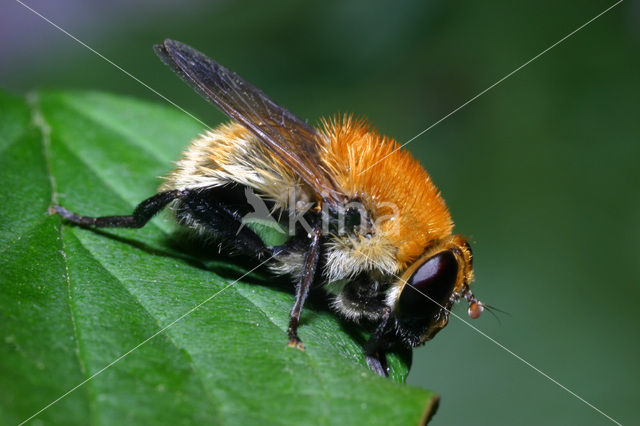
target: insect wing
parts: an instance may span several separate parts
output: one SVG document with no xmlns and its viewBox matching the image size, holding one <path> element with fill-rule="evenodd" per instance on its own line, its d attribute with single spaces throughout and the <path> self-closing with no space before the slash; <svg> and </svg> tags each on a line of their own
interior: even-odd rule
<svg viewBox="0 0 640 426">
<path fill-rule="evenodd" d="M 172 40 L 165 40 L 163 44 L 155 46 L 156 54 L 188 84 L 207 100 L 217 106 L 228 116 L 247 128 L 275 154 L 290 167 L 326 201 L 331 203 L 344 201 L 344 197 L 338 189 L 329 175 L 322 167 L 319 149 L 323 136 L 312 127 L 286 109 L 278 105 L 253 85 L 200 52 L 182 43 Z"/>
</svg>

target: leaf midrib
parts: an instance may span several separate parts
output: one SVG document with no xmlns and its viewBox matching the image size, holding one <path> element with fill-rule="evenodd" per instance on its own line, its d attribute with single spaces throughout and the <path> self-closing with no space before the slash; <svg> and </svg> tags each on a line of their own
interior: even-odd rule
<svg viewBox="0 0 640 426">
<path fill-rule="evenodd" d="M 62 248 L 62 255 L 65 267 L 65 279 L 67 284 L 68 302 L 75 340 L 77 354 L 81 372 L 86 379 L 91 377 L 86 367 L 87 363 L 85 351 L 81 349 L 79 333 L 76 322 L 76 313 L 71 291 L 71 282 L 69 272 L 69 267 L 63 230 L 66 226 L 61 220 L 59 228 Z M 45 117 L 38 108 L 37 97 L 30 106 L 35 114 L 39 114 L 43 124 L 48 127 L 38 126 L 38 122 L 34 123 L 40 131 L 48 177 L 52 194 L 52 204 L 56 203 L 56 180 L 52 171 L 50 145 L 45 139 L 50 128 L 47 123 Z M 98 262 L 103 270 L 116 281 L 147 315 L 160 330 L 161 328 L 157 318 L 151 314 L 143 303 L 123 285 L 122 281 L 106 268 L 104 264 L 72 231 L 73 237 L 91 254 L 92 258 Z M 218 420 L 222 425 L 220 414 L 220 404 L 209 391 L 202 381 L 202 377 L 197 371 L 189 354 L 187 361 L 189 367 L 203 392 L 215 407 Z M 65 144 L 67 148 L 77 161 L 83 165 L 108 187 L 118 194 L 123 200 L 128 203 L 124 197 L 98 173 L 96 169 L 92 167 L 85 161 L 71 150 L 69 146 Z M 98 412 L 97 396 L 95 390 L 91 391 L 88 388 L 87 393 L 94 396 L 90 400 L 89 406 L 92 413 L 92 423 L 97 425 Z M 181 353 L 180 348 L 169 333 L 164 333 L 171 344 Z M 151 224 L 165 235 L 169 235 L 167 231 L 156 225 Z M 90 379 L 86 384 L 91 388 Z"/>
<path fill-rule="evenodd" d="M 27 103 L 32 115 L 32 125 L 39 130 L 41 138 L 43 155 L 46 169 L 47 179 L 51 193 L 51 204 L 55 204 L 57 200 L 57 187 L 55 177 L 52 172 L 50 144 L 50 128 L 44 116 L 38 106 L 38 99 L 35 93 L 28 96 Z M 72 297 L 68 261 L 63 233 L 63 224 L 59 223 L 58 231 L 60 238 L 60 254 L 64 263 L 67 294 L 67 305 L 69 309 L 69 318 L 72 325 L 75 347 L 75 352 L 81 373 L 85 380 L 89 378 L 88 372 L 86 366 L 86 355 L 81 348 L 80 340 L 76 322 L 76 315 L 75 308 Z M 98 409 L 96 391 L 91 383 L 85 390 L 89 414 L 90 412 L 91 423 L 95 424 L 98 417 Z"/>
<path fill-rule="evenodd" d="M 123 281 L 112 272 L 107 266 L 74 232 L 72 232 L 75 239 L 91 256 L 91 258 L 97 262 L 102 270 L 116 281 L 119 285 L 139 307 L 143 310 L 156 326 L 158 331 L 164 328 L 158 321 L 158 318 L 151 313 L 143 302 L 123 284 Z M 190 356 L 184 356 L 192 372 L 203 392 L 212 403 L 216 409 L 218 419 L 222 425 L 220 414 L 221 414 L 220 404 L 209 391 L 202 381 L 202 375 L 198 372 L 197 368 L 193 363 L 191 356 L 187 350 L 183 351 Z M 175 347 L 178 353 L 182 353 L 181 349 L 169 332 L 169 326 L 163 333 L 171 344 Z M 157 334 L 154 338 L 159 336 Z"/>
</svg>

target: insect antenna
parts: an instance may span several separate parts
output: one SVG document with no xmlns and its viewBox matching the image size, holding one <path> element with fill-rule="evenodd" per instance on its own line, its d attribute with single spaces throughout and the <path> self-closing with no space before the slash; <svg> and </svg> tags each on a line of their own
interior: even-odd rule
<svg viewBox="0 0 640 426">
<path fill-rule="evenodd" d="M 498 322 L 501 326 L 502 324 L 500 317 L 496 314 L 499 313 L 504 314 L 509 316 L 513 316 L 508 312 L 495 307 L 491 305 L 483 304 L 483 308 L 487 310 Z"/>
</svg>

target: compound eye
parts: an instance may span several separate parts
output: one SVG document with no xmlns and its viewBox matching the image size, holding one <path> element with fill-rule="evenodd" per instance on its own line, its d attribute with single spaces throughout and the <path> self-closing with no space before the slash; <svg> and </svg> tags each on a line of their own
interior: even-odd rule
<svg viewBox="0 0 640 426">
<path fill-rule="evenodd" d="M 458 263 L 454 254 L 450 251 L 443 251 L 426 260 L 414 273 L 409 279 L 400 296 L 398 303 L 399 313 L 404 316 L 409 316 L 418 318 L 434 316 L 448 301 L 454 289 L 458 271 Z"/>
</svg>

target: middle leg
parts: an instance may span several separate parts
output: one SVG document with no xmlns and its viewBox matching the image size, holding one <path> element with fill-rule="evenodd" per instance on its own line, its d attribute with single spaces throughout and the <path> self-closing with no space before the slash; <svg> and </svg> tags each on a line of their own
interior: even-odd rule
<svg viewBox="0 0 640 426">
<path fill-rule="evenodd" d="M 242 225 L 242 217 L 239 212 L 224 202 L 217 199 L 222 188 L 215 188 L 211 189 L 184 191 L 179 198 L 180 204 L 177 209 L 177 218 L 184 225 L 196 228 L 201 227 L 208 231 L 212 231 L 224 241 L 232 244 L 236 249 L 242 253 L 255 256 L 259 258 L 272 255 L 272 250 L 266 246 L 260 237 L 248 227 Z"/>
<path fill-rule="evenodd" d="M 290 319 L 288 331 L 289 339 L 289 346 L 303 350 L 304 346 L 297 333 L 300 318 L 304 303 L 308 295 L 311 286 L 315 277 L 320 257 L 320 252 L 322 232 L 322 227 L 319 221 L 313 227 L 310 237 L 309 247 L 305 257 L 301 276 L 296 286 L 295 302 L 290 313 Z"/>
</svg>

